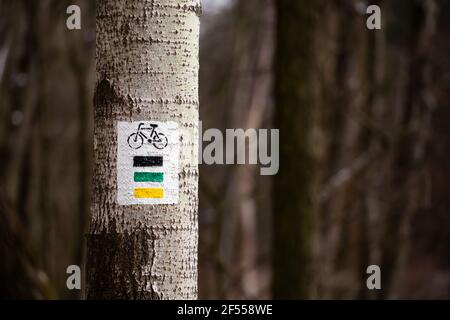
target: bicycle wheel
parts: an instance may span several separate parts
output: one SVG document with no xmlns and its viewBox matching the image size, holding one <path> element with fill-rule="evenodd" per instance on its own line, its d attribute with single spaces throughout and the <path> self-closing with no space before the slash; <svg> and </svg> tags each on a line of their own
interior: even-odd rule
<svg viewBox="0 0 450 320">
<path fill-rule="evenodd" d="M 168 144 L 168 139 L 164 134 L 160 133 L 158 133 L 159 139 L 159 141 L 154 141 L 153 144 L 154 147 L 160 150 L 164 149 Z"/>
<path fill-rule="evenodd" d="M 138 133 L 132 133 L 128 138 L 128 145 L 133 149 L 138 149 L 143 146 L 144 141 L 142 136 L 137 134 Z"/>
</svg>

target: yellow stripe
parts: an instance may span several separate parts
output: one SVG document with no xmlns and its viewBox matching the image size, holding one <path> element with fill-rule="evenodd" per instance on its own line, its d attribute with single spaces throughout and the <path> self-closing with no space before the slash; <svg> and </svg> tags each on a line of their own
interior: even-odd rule
<svg viewBox="0 0 450 320">
<path fill-rule="evenodd" d="M 135 198 L 163 198 L 164 196 L 164 190 L 161 188 L 138 188 L 134 189 L 134 194 Z"/>
</svg>

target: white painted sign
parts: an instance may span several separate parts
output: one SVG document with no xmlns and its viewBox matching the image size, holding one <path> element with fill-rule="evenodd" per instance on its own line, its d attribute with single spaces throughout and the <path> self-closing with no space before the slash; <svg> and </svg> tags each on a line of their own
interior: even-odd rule
<svg viewBox="0 0 450 320">
<path fill-rule="evenodd" d="M 179 183 L 178 179 L 179 161 L 179 134 L 177 122 L 142 121 L 128 122 L 119 121 L 117 125 L 118 139 L 117 172 L 118 195 L 117 200 L 119 205 L 146 204 L 178 204 Z"/>
</svg>

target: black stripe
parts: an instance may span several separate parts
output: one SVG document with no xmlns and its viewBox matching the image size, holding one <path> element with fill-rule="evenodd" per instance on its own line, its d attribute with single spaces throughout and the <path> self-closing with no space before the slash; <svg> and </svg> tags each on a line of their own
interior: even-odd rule
<svg viewBox="0 0 450 320">
<path fill-rule="evenodd" d="M 163 165 L 163 157 L 161 156 L 137 156 L 133 157 L 133 166 L 136 167 L 150 167 L 157 166 L 159 167 Z"/>
</svg>

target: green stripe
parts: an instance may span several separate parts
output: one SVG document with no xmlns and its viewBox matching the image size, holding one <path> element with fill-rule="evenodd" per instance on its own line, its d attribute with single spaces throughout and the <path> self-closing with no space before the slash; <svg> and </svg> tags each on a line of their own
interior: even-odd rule
<svg viewBox="0 0 450 320">
<path fill-rule="evenodd" d="M 160 172 L 135 172 L 134 175 L 134 181 L 137 182 L 163 182 L 164 176 L 164 174 Z"/>
</svg>

